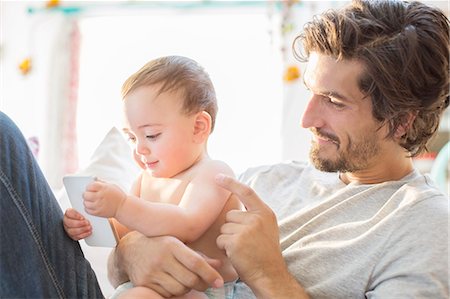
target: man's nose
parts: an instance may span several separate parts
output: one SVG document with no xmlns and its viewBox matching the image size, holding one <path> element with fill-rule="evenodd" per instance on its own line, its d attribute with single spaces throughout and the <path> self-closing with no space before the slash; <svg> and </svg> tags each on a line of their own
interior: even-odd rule
<svg viewBox="0 0 450 299">
<path fill-rule="evenodd" d="M 314 127 L 319 128 L 323 126 L 324 118 L 324 113 L 321 101 L 320 96 L 316 95 L 312 95 L 310 98 L 304 111 L 301 120 L 301 126 L 304 128 L 310 128 Z"/>
</svg>

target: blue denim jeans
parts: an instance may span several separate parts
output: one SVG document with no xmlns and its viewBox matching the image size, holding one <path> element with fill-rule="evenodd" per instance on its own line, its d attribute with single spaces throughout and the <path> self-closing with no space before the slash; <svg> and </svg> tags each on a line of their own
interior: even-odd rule
<svg viewBox="0 0 450 299">
<path fill-rule="evenodd" d="M 89 263 L 85 258 L 78 243 L 72 240 L 66 235 L 62 224 L 63 214 L 50 188 L 30 151 L 22 134 L 13 122 L 4 113 L 0 112 L 0 298 L 103 298 L 102 294 L 95 275 Z"/>
</svg>

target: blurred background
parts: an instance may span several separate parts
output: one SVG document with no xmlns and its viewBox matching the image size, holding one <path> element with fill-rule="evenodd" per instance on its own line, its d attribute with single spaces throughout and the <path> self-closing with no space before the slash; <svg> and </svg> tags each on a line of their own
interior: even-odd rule
<svg viewBox="0 0 450 299">
<path fill-rule="evenodd" d="M 0 78 L 0 109 L 16 121 L 33 148 L 48 180 L 55 189 L 61 187 L 61 176 L 72 173 L 85 166 L 93 152 L 112 125 L 121 128 L 121 104 L 120 89 L 125 79 L 150 60 L 160 56 L 181 55 L 193 58 L 206 68 L 216 88 L 219 104 L 219 111 L 216 128 L 210 138 L 209 153 L 213 158 L 223 160 L 230 164 L 237 174 L 252 166 L 287 160 L 307 160 L 310 140 L 309 132 L 300 128 L 300 120 L 307 98 L 301 79 L 304 66 L 292 57 L 292 39 L 300 32 L 304 22 L 323 10 L 344 5 L 348 1 L 213 1 L 51 1 L 1 1 Z M 420 158 L 419 165 L 427 172 L 438 150 L 448 141 L 449 123 L 448 116 L 443 122 L 438 138 L 430 148 L 431 153 Z M 448 13 L 448 1 L 429 1 Z"/>
</svg>

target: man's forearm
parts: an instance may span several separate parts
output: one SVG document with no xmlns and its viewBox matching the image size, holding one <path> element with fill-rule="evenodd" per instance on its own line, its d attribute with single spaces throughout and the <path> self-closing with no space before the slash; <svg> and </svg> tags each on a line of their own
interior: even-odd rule
<svg viewBox="0 0 450 299">
<path fill-rule="evenodd" d="M 256 297 L 260 299 L 268 299 L 272 298 L 287 299 L 308 299 L 310 298 L 304 289 L 296 280 L 291 274 L 287 273 L 284 275 L 280 275 L 276 277 L 271 277 L 266 280 L 261 280 L 253 285 L 250 286 Z"/>
</svg>

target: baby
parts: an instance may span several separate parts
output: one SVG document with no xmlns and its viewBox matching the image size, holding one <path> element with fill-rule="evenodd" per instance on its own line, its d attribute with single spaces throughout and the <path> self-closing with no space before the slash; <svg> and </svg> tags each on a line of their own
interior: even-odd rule
<svg viewBox="0 0 450 299">
<path fill-rule="evenodd" d="M 216 241 L 227 212 L 233 209 L 241 209 L 241 203 L 234 195 L 218 186 L 214 180 L 217 173 L 233 175 L 231 168 L 223 162 L 211 159 L 206 151 L 208 138 L 214 127 L 217 110 L 215 91 L 209 76 L 199 64 L 189 58 L 177 56 L 169 56 L 150 61 L 124 82 L 122 90 L 125 120 L 124 131 L 133 145 L 133 157 L 143 171 L 135 183 L 130 194 L 126 194 L 117 186 L 101 181 L 95 181 L 88 186 L 84 195 L 86 211 L 92 215 L 114 218 L 113 222 L 118 234 L 122 236 L 131 230 L 136 230 L 147 236 L 173 235 L 194 249 L 209 257 L 221 260 L 221 265 L 218 270 L 226 282 L 222 289 L 209 289 L 204 293 L 193 290 L 181 298 L 232 298 L 234 282 L 237 278 L 237 274 L 223 251 L 218 249 Z M 92 233 L 90 223 L 77 212 L 72 209 L 65 212 L 64 226 L 67 233 L 74 241 L 84 238 Z M 148 288 L 127 283 L 118 288 L 124 290 L 117 295 L 121 298 L 129 297 L 162 298 L 157 292 Z"/>
</svg>

